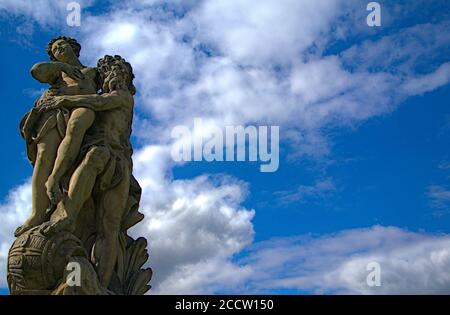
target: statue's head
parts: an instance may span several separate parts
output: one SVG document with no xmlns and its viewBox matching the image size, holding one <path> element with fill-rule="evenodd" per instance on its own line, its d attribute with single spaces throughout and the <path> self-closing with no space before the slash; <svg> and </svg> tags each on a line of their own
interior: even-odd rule
<svg viewBox="0 0 450 315">
<path fill-rule="evenodd" d="M 130 64 L 124 59 L 120 56 L 117 55 L 113 56 L 106 55 L 98 61 L 97 66 L 101 79 L 103 92 L 107 93 L 116 90 L 127 90 L 133 95 L 137 92 L 133 84 L 134 77 L 133 70 Z"/>
<path fill-rule="evenodd" d="M 48 44 L 47 47 L 47 51 L 49 55 L 51 60 L 54 61 L 67 62 L 78 58 L 80 54 L 81 46 L 75 39 L 68 37 L 62 36 L 53 38 Z"/>
</svg>

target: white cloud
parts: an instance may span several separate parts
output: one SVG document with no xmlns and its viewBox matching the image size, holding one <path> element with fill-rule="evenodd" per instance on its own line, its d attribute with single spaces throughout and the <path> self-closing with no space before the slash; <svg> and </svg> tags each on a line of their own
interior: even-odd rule
<svg viewBox="0 0 450 315">
<path fill-rule="evenodd" d="M 438 64 L 443 61 L 447 61 L 446 52 L 449 51 L 448 44 L 450 37 L 446 31 L 449 26 L 449 21 L 433 23 L 428 23 L 408 26 L 378 37 L 366 37 L 361 41 L 356 43 L 349 48 L 340 53 L 347 67 L 354 69 L 363 70 L 369 69 L 372 72 L 387 72 L 398 75 L 409 75 L 417 73 L 424 74 L 428 72 Z"/>
<path fill-rule="evenodd" d="M 337 188 L 332 178 L 325 178 L 318 180 L 312 185 L 299 185 L 296 189 L 287 191 L 278 191 L 274 193 L 274 194 L 282 204 L 290 204 L 297 201 L 304 202 L 309 201 L 312 199 L 318 199 L 320 200 L 336 192 Z"/>
<path fill-rule="evenodd" d="M 175 293 L 180 291 L 195 293 L 199 284 L 198 274 L 221 265 L 229 264 L 229 259 L 252 242 L 254 233 L 251 221 L 254 215 L 254 211 L 243 208 L 240 204 L 246 196 L 247 189 L 246 184 L 235 179 L 224 176 L 201 176 L 196 178 L 184 180 L 171 180 L 166 170 L 171 159 L 167 148 L 154 146 L 149 146 L 136 153 L 134 159 L 137 178 L 143 189 L 141 205 L 140 209 L 146 216 L 145 221 L 135 228 L 134 234 L 147 236 L 149 240 L 150 262 L 155 274 L 153 280 L 154 292 L 161 293 Z M 202 285 L 200 290 L 206 290 Z"/>
<path fill-rule="evenodd" d="M 31 185 L 29 180 L 27 182 L 11 190 L 6 199 L 0 206 L 0 213 L 2 218 L 2 222 L 0 232 L 0 287 L 6 287 L 6 279 L 7 259 L 8 251 L 14 239 L 14 230 L 23 223 L 31 212 Z"/>
<path fill-rule="evenodd" d="M 57 2 L 49 0 L 27 1 L 14 1 L 2 0 L 0 3 L 0 10 L 5 10 L 10 14 L 18 16 L 23 15 L 31 17 L 35 21 L 42 25 L 46 25 L 49 23 L 54 24 L 55 12 L 61 13 L 65 8 L 62 1 Z"/>
<path fill-rule="evenodd" d="M 329 126 L 348 126 L 392 110 L 406 97 L 426 92 L 448 83 L 448 64 L 444 53 L 449 45 L 448 23 L 426 24 L 407 27 L 383 36 L 365 40 L 333 55 L 323 56 L 324 51 L 331 44 L 369 31 L 358 24 L 366 12 L 360 1 L 350 4 L 341 0 L 327 1 L 212 1 L 190 2 L 170 1 L 163 6 L 161 1 L 130 1 L 98 16 L 91 16 L 84 11 L 82 29 L 83 58 L 92 64 L 103 54 L 121 54 L 131 62 L 135 68 L 139 93 L 137 103 L 141 113 L 137 135 L 146 138 L 150 134 L 162 144 L 170 142 L 170 128 L 178 124 L 192 123 L 193 117 L 205 117 L 220 126 L 228 124 L 274 124 L 282 126 L 286 136 L 281 138 L 295 151 L 316 156 L 329 152 L 325 129 Z M 5 8 L 14 14 L 28 15 L 39 21 L 28 8 L 6 0 Z M 430 67 L 423 65 L 432 60 Z"/>
<path fill-rule="evenodd" d="M 133 229 L 133 234 L 146 237 L 149 241 L 150 264 L 155 273 L 152 283 L 154 293 L 172 293 L 191 290 L 197 292 L 194 283 L 195 279 L 202 270 L 212 270 L 221 265 L 230 265 L 230 258 L 252 242 L 254 233 L 251 221 L 254 215 L 254 210 L 244 208 L 240 205 L 247 193 L 246 184 L 233 178 L 225 176 L 209 176 L 205 175 L 191 179 L 172 181 L 168 172 L 170 157 L 167 147 L 149 146 L 136 152 L 134 156 L 135 174 L 143 189 L 140 211 L 146 215 L 144 221 Z M 26 220 L 31 211 L 31 186 L 28 182 L 12 190 L 5 203 L 0 206 L 3 221 L 0 233 L 0 287 L 6 287 L 6 260 L 9 248 L 12 244 L 14 229 Z M 201 292 L 206 289 L 205 284 L 198 288 Z"/>
<path fill-rule="evenodd" d="M 446 235 L 431 235 L 411 232 L 394 227 L 375 226 L 371 228 L 347 230 L 334 234 L 317 237 L 306 236 L 277 239 L 255 244 L 249 251 L 247 256 L 237 263 L 247 276 L 236 288 L 238 293 L 243 287 L 249 292 L 263 293 L 278 289 L 287 289 L 319 293 L 364 294 L 448 294 L 450 290 L 450 277 L 447 272 L 450 265 L 450 237 Z M 381 268 L 381 287 L 368 287 L 366 280 L 369 273 L 366 266 L 373 261 L 379 263 Z"/>
<path fill-rule="evenodd" d="M 169 293 L 201 294 L 221 292 L 236 293 L 264 293 L 279 289 L 286 289 L 322 293 L 367 294 L 441 294 L 450 292 L 450 277 L 446 276 L 450 263 L 450 239 L 448 235 L 433 235 L 411 232 L 397 228 L 376 226 L 371 228 L 349 230 L 319 237 L 303 236 L 276 239 L 252 244 L 254 231 L 251 221 L 255 212 L 239 206 L 245 197 L 246 185 L 234 179 L 203 176 L 193 179 L 171 181 L 166 172 L 167 150 L 161 147 L 148 147 L 136 153 L 135 161 L 137 176 L 143 187 L 143 197 L 141 207 L 146 216 L 145 221 L 133 229 L 133 234 L 147 237 L 149 241 L 150 259 L 149 264 L 155 271 L 152 294 Z M 26 218 L 30 210 L 30 185 L 28 181 L 12 191 L 5 203 L 0 208 L 4 222 L 0 231 L 0 269 L 2 273 L 0 286 L 5 286 L 5 276 L 7 251 L 12 241 L 13 230 Z M 381 287 L 370 287 L 366 285 L 367 264 L 374 261 L 381 265 Z M 239 259 L 233 258 L 236 253 L 241 253 Z"/>
<path fill-rule="evenodd" d="M 148 265 L 155 269 L 152 294 L 204 294 L 221 292 L 234 293 L 265 293 L 280 289 L 304 292 L 354 294 L 448 294 L 450 290 L 450 278 L 447 271 L 450 267 L 450 237 L 446 235 L 434 235 L 411 232 L 394 227 L 375 226 L 371 228 L 348 230 L 318 237 L 305 235 L 253 243 L 253 228 L 251 222 L 254 212 L 240 206 L 246 190 L 245 184 L 230 178 L 225 179 L 203 176 L 194 179 L 172 181 L 164 175 L 165 168 L 158 168 L 167 154 L 162 147 L 149 147 L 136 154 L 137 174 L 144 190 L 141 209 L 146 215 L 145 221 L 133 229 L 133 234 L 147 237 L 149 241 L 150 259 Z M 30 211 L 30 185 L 28 181 L 12 191 L 9 197 L 0 209 L 4 219 L 0 234 L 0 286 L 6 286 L 5 277 L 7 251 L 13 240 L 12 235 L 14 228 L 22 222 Z M 381 265 L 381 287 L 370 287 L 366 285 L 367 265 L 372 261 Z M 153 183 L 147 180 L 148 171 L 155 175 Z M 241 253 L 239 259 L 233 258 L 236 253 Z"/>
<path fill-rule="evenodd" d="M 427 195 L 430 201 L 431 207 L 435 208 L 436 210 L 433 215 L 439 216 L 450 213 L 450 189 L 444 186 L 440 185 L 432 185 L 428 187 Z"/>
<path fill-rule="evenodd" d="M 364 293 L 391 292 L 408 292 L 408 286 L 431 293 L 449 289 L 447 279 L 439 280 L 438 274 L 448 266 L 447 237 L 435 237 L 388 228 L 348 231 L 297 245 L 298 239 L 286 239 L 257 244 L 246 260 L 237 263 L 231 259 L 253 241 L 253 227 L 251 221 L 255 211 L 241 206 L 247 186 L 237 179 L 206 176 L 174 181 L 170 175 L 173 164 L 169 158 L 170 129 L 177 124 L 191 124 L 194 117 L 201 117 L 220 126 L 228 124 L 274 124 L 283 126 L 282 140 L 291 146 L 296 157 L 306 154 L 320 156 L 331 151 L 326 129 L 331 126 L 348 126 L 392 110 L 406 97 L 426 92 L 448 83 L 448 61 L 440 56 L 450 42 L 446 24 L 428 24 L 409 27 L 387 35 L 357 43 L 344 51 L 324 56 L 324 50 L 329 44 L 367 31 L 356 22 L 343 19 L 348 11 L 353 18 L 360 2 L 344 5 L 344 1 L 235 1 L 171 2 L 167 12 L 157 0 L 129 2 L 99 16 L 83 15 L 81 32 L 82 58 L 91 65 L 104 54 L 120 54 L 131 62 L 135 70 L 138 93 L 136 104 L 139 114 L 134 131 L 144 146 L 134 155 L 136 174 L 144 190 L 141 209 L 147 215 L 144 222 L 133 233 L 147 236 L 150 242 L 151 266 L 155 268 L 154 292 L 207 293 L 226 288 L 237 292 L 275 288 L 292 288 Z M 29 208 L 29 184 L 15 189 L 0 210 L 10 218 L 2 232 L 2 263 L 15 226 L 21 222 Z M 54 22 L 65 8 L 48 1 L 30 4 L 2 0 L 0 7 L 15 15 L 25 15 L 44 25 Z M 361 269 L 367 259 L 379 259 L 386 272 L 386 285 L 376 292 L 363 287 Z M 431 66 L 425 66 L 429 60 L 435 61 Z"/>
<path fill-rule="evenodd" d="M 66 17 L 70 11 L 67 11 L 67 4 L 74 1 L 63 1 L 41 0 L 26 1 L 4 0 L 0 0 L 0 14 L 6 14 L 16 16 L 25 16 L 31 18 L 32 21 L 38 23 L 42 26 L 47 27 L 51 26 L 52 27 L 56 25 L 63 26 L 66 22 Z M 76 2 L 80 4 L 82 10 L 88 8 L 93 2 L 93 0 L 77 0 Z"/>
<path fill-rule="evenodd" d="M 409 94 L 413 95 L 418 94 L 422 94 L 436 89 L 449 83 L 450 81 L 450 62 L 441 65 L 437 70 L 432 73 L 421 76 L 417 78 L 413 78 L 408 81 L 403 87 Z"/>
<path fill-rule="evenodd" d="M 292 62 L 294 57 L 298 58 L 301 53 L 317 41 L 322 36 L 326 36 L 330 25 L 339 14 L 339 10 L 343 8 L 342 1 L 316 0 L 308 0 L 304 1 L 288 0 L 281 2 L 266 0 L 256 2 L 251 0 L 233 0 L 229 1 L 206 1 L 190 16 L 197 26 L 199 40 L 212 45 L 217 49 L 219 53 L 229 57 L 234 62 L 245 65 L 260 66 L 274 64 L 288 64 Z"/>
<path fill-rule="evenodd" d="M 170 2 L 169 9 L 164 11 L 156 0 L 125 8 L 119 8 L 102 16 L 86 18 L 82 31 L 85 57 L 92 63 L 101 55 L 118 53 L 129 59 L 135 68 L 138 91 L 137 105 L 140 112 L 136 134 L 148 142 L 166 144 L 171 142 L 170 131 L 174 125 L 191 125 L 194 117 L 201 117 L 219 126 L 230 124 L 270 124 L 282 126 L 281 142 L 291 146 L 294 156 L 309 155 L 317 156 L 328 153 L 330 144 L 324 131 L 330 126 L 351 126 L 372 117 L 392 111 L 406 97 L 432 90 L 447 83 L 447 68 L 442 58 L 430 59 L 436 52 L 448 46 L 450 39 L 445 33 L 446 23 L 408 27 L 373 40 L 365 40 L 333 55 L 324 56 L 323 52 L 329 44 L 369 30 L 351 26 L 358 23 L 361 13 L 357 14 L 358 3 L 350 5 L 341 1 L 289 1 L 285 2 L 265 1 L 204 1 L 195 5 L 190 3 L 181 9 L 179 2 Z M 424 59 L 442 63 L 430 68 L 415 69 Z M 348 12 L 356 21 L 343 19 Z M 173 14 L 181 10 L 184 14 Z"/>
</svg>

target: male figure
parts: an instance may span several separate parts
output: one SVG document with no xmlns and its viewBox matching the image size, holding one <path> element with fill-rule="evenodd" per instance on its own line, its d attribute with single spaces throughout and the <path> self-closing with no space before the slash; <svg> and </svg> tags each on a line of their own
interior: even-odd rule
<svg viewBox="0 0 450 315">
<path fill-rule="evenodd" d="M 119 56 L 106 56 L 99 60 L 97 67 L 103 82 L 102 88 L 103 94 L 68 96 L 54 97 L 47 109 L 52 110 L 59 108 L 73 109 L 82 107 L 101 112 L 96 115 L 95 123 L 86 135 L 84 143 L 81 149 L 83 159 L 74 172 L 71 177 L 67 196 L 62 200 L 52 218 L 53 223 L 48 227 L 46 234 L 62 230 L 73 231 L 80 211 L 84 203 L 93 195 L 97 201 L 96 208 L 100 224 L 98 228 L 94 254 L 98 268 L 101 284 L 107 288 L 117 260 L 118 241 L 123 215 L 126 208 L 132 174 L 131 147 L 129 142 L 134 104 L 133 95 L 135 91 L 132 81 L 134 76 L 130 64 Z"/>
<path fill-rule="evenodd" d="M 93 123 L 95 116 L 94 111 L 86 108 L 81 108 L 74 110 L 70 113 L 56 110 L 43 113 L 40 109 L 49 97 L 57 95 L 77 95 L 97 93 L 97 73 L 95 68 L 83 67 L 78 58 L 81 47 L 75 39 L 64 37 L 56 37 L 48 44 L 47 51 L 52 62 L 43 62 L 35 64 L 31 70 L 32 76 L 40 82 L 50 84 L 50 89 L 46 91 L 30 112 L 26 114 L 21 124 L 21 131 L 27 143 L 28 156 L 34 167 L 32 179 L 32 214 L 23 225 L 16 229 L 15 233 L 16 237 L 28 230 L 46 221 L 46 211 L 52 204 L 56 204 L 61 197 L 59 182 L 61 178 L 70 167 L 78 153 L 84 133 Z"/>
</svg>

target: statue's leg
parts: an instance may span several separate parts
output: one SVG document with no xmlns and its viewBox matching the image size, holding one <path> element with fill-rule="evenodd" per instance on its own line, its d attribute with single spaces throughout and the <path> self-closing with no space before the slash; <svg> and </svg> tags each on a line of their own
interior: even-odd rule
<svg viewBox="0 0 450 315">
<path fill-rule="evenodd" d="M 73 231 L 80 210 L 84 204 L 91 196 L 97 176 L 101 173 L 109 161 L 110 155 L 109 151 L 103 147 L 92 147 L 88 152 L 80 164 L 76 169 L 72 175 L 69 184 L 68 196 L 62 201 L 62 206 L 64 210 L 65 214 L 57 219 L 56 221 L 45 230 L 46 233 L 64 230 Z"/>
<path fill-rule="evenodd" d="M 61 137 L 56 129 L 51 129 L 43 136 L 37 146 L 37 154 L 32 177 L 32 214 L 23 225 L 16 229 L 15 234 L 17 236 L 34 227 L 44 222 L 46 218 L 46 211 L 50 204 L 50 202 L 47 196 L 45 184 L 52 170 L 56 156 L 59 144 L 61 143 Z"/>
<path fill-rule="evenodd" d="M 98 271 L 101 284 L 106 288 L 109 286 L 111 277 L 117 262 L 118 249 L 119 243 L 119 235 L 121 228 L 121 224 L 122 218 L 127 202 L 130 186 L 130 182 L 131 172 L 125 172 L 123 178 L 119 184 L 112 189 L 107 191 L 101 196 L 99 206 L 103 211 L 103 216 L 99 221 L 101 222 L 102 226 L 97 237 L 95 248 L 95 258 L 98 265 Z"/>
<path fill-rule="evenodd" d="M 93 123 L 95 118 L 95 113 L 93 110 L 86 108 L 77 108 L 72 111 L 67 125 L 66 134 L 59 147 L 54 165 L 53 170 L 46 183 L 48 197 L 55 206 L 62 198 L 62 192 L 60 188 L 60 180 L 69 170 L 72 166 L 79 153 L 82 142 L 87 129 L 89 129 Z"/>
</svg>

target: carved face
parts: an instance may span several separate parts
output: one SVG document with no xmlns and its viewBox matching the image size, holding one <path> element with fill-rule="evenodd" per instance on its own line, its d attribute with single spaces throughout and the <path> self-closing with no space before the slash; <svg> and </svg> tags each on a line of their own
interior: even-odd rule
<svg viewBox="0 0 450 315">
<path fill-rule="evenodd" d="M 53 54 L 57 61 L 63 62 L 67 62 L 71 60 L 77 59 L 76 55 L 69 43 L 62 39 L 60 39 L 53 43 L 52 47 L 51 49 Z"/>
<path fill-rule="evenodd" d="M 111 66 L 111 69 L 108 74 L 104 81 L 103 86 L 103 91 L 107 93 L 112 91 L 115 90 L 121 90 L 119 89 L 126 90 L 127 88 L 127 82 L 129 74 L 123 65 L 115 64 Z"/>
</svg>

